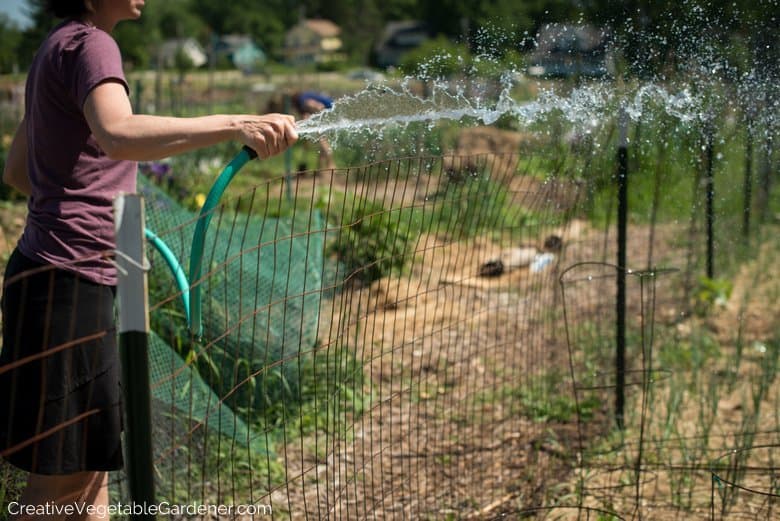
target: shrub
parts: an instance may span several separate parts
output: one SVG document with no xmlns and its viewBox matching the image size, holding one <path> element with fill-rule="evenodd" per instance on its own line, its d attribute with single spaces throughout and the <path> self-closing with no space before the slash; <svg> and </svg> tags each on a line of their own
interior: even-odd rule
<svg viewBox="0 0 780 521">
<path fill-rule="evenodd" d="M 353 207 L 350 215 L 344 218 L 350 222 L 342 223 L 343 228 L 339 238 L 328 246 L 329 252 L 336 255 L 345 266 L 349 274 L 362 282 L 369 283 L 403 269 L 407 260 L 407 252 L 412 240 L 412 231 L 408 220 L 399 212 L 390 212 L 378 204 L 362 200 L 357 207 Z"/>
<path fill-rule="evenodd" d="M 438 37 L 423 44 L 403 56 L 400 65 L 401 69 L 406 73 L 422 79 L 432 79 L 449 77 L 462 73 L 467 67 L 471 59 L 469 50 L 466 45 L 455 43 L 443 36 Z"/>
</svg>

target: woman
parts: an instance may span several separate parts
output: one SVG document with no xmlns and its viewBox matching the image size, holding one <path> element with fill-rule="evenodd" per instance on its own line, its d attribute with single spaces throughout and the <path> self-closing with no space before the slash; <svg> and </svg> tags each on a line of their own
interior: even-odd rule
<svg viewBox="0 0 780 521">
<path fill-rule="evenodd" d="M 136 161 L 158 159 L 233 139 L 253 148 L 262 158 L 278 154 L 298 139 L 291 115 L 217 115 L 195 118 L 176 118 L 133 115 L 119 49 L 110 34 L 119 21 L 139 18 L 145 0 L 49 0 L 46 7 L 65 20 L 53 29 L 37 52 L 26 83 L 25 115 L 11 143 L 2 180 L 29 196 L 27 224 L 5 272 L 3 299 L 3 346 L 0 355 L 0 455 L 30 473 L 20 504 L 79 503 L 107 505 L 107 472 L 122 467 L 120 390 L 113 310 L 116 270 L 107 254 L 114 249 L 112 203 L 118 192 L 135 192 Z"/>
</svg>

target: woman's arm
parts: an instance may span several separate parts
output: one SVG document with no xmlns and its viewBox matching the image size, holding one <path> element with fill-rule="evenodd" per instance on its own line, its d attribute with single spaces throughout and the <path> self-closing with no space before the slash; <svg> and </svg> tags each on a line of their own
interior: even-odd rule
<svg viewBox="0 0 780 521">
<path fill-rule="evenodd" d="M 279 114 L 257 115 L 217 115 L 189 118 L 165 117 L 133 114 L 131 105 L 124 88 L 120 83 L 108 81 L 99 85 L 88 95 L 84 105 L 84 114 L 95 138 L 109 157 L 137 161 L 159 159 L 230 140 L 237 140 L 253 149 L 263 158 L 279 154 L 297 140 L 293 116 Z"/>
<path fill-rule="evenodd" d="M 8 152 L 3 172 L 2 178 L 3 182 L 11 186 L 26 196 L 30 195 L 32 190 L 27 169 L 27 139 L 25 118 L 23 118 L 17 129 Z"/>
</svg>

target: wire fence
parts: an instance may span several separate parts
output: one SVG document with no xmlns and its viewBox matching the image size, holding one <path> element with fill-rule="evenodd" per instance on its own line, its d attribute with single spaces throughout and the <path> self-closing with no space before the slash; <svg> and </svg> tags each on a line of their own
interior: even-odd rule
<svg viewBox="0 0 780 521">
<path fill-rule="evenodd" d="M 243 481 L 255 495 L 249 499 L 232 490 L 206 491 L 187 487 L 187 500 L 236 504 L 260 501 L 292 515 L 371 517 L 385 511 L 407 516 L 437 515 L 442 508 L 459 508 L 462 497 L 478 483 L 497 484 L 508 478 L 491 464 L 496 454 L 517 454 L 547 427 L 523 417 L 514 402 L 521 391 L 548 393 L 539 377 L 553 360 L 542 348 L 551 341 L 556 272 L 562 240 L 577 195 L 555 180 L 504 186 L 489 175 L 498 163 L 516 169 L 518 157 L 486 157 L 449 161 L 450 176 L 440 158 L 402 160 L 297 178 L 292 201 L 286 201 L 283 180 L 266 184 L 220 210 L 209 233 L 206 318 L 209 322 L 200 341 L 171 325 L 158 346 L 165 359 L 180 357 L 179 367 L 198 367 L 197 375 L 206 375 L 204 388 L 221 390 L 210 400 L 194 400 L 184 392 L 184 402 L 171 395 L 183 385 L 171 385 L 171 394 L 160 398 L 157 410 L 170 420 L 158 439 L 172 439 L 186 420 L 198 420 L 183 439 L 158 456 L 158 466 L 170 469 L 170 479 L 159 489 L 167 496 L 196 474 L 213 475 L 206 467 L 193 471 L 191 462 L 207 462 L 211 444 L 233 440 L 211 464 L 220 473 L 241 454 L 253 453 L 257 461 L 243 469 L 232 468 L 229 482 Z M 169 243 L 187 247 L 188 225 L 163 238 Z M 152 308 L 153 316 L 180 304 L 174 293 Z M 147 207 L 155 208 L 161 199 L 147 186 Z M 487 486 L 484 500 L 495 501 L 499 486 Z M 479 276 L 486 265 L 503 272 Z M 193 389 L 198 376 L 183 377 Z M 242 452 L 258 442 L 263 448 Z"/>
<path fill-rule="evenodd" d="M 262 182 L 214 209 L 206 236 L 201 276 L 181 288 L 159 251 L 149 249 L 151 419 L 127 419 L 136 427 L 152 429 L 156 498 L 170 505 L 252 506 L 219 513 L 219 518 L 414 519 L 490 519 L 503 517 L 553 519 L 767 519 L 777 512 L 776 450 L 780 437 L 776 373 L 780 342 L 775 319 L 758 320 L 778 288 L 771 283 L 752 296 L 749 282 L 768 277 L 779 253 L 772 223 L 755 226 L 743 242 L 732 230 L 745 216 L 740 206 L 723 204 L 708 244 L 700 174 L 707 170 L 693 161 L 686 190 L 672 190 L 665 156 L 637 149 L 629 161 L 654 167 L 633 194 L 653 194 L 644 214 L 628 224 L 625 266 L 617 265 L 616 199 L 614 159 L 592 144 L 569 153 L 491 154 L 395 159 L 352 168 L 314 172 Z M 185 267 L 199 216 L 180 205 L 152 182 L 141 177 L 148 227 Z M 198 285 L 202 293 L 203 331 L 190 331 L 187 300 Z M 732 296 L 705 273 L 710 261 L 739 281 Z M 127 501 L 123 472 L 112 475 L 112 498 Z M 622 276 L 626 299 L 621 338 L 617 286 Z M 50 349 L 66 350 L 90 338 L 74 338 Z M 616 363 L 615 345 L 625 342 L 625 365 Z M 623 413 L 616 408 L 616 389 L 623 389 Z M 732 308 L 716 308 L 724 296 Z"/>
</svg>

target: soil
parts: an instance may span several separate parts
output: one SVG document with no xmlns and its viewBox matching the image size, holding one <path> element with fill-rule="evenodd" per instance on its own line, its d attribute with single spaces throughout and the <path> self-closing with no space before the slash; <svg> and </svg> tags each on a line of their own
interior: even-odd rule
<svg viewBox="0 0 780 521">
<path fill-rule="evenodd" d="M 729 519 L 765 519 L 772 508 L 765 496 L 734 492 L 712 495 L 713 462 L 750 436 L 755 445 L 778 443 L 776 431 L 749 426 L 744 400 L 761 369 L 762 357 L 745 356 L 731 392 L 716 399 L 707 441 L 697 444 L 703 418 L 714 402 L 690 397 L 685 400 L 672 438 L 663 438 L 658 420 L 671 412 L 666 405 L 672 376 L 660 368 L 648 375 L 653 392 L 644 393 L 640 358 L 630 360 L 627 421 L 625 441 L 610 443 L 612 381 L 602 376 L 609 390 L 599 390 L 601 402 L 587 422 L 536 417 L 526 402 L 532 389 L 541 387 L 540 375 L 565 375 L 569 369 L 565 324 L 585 323 L 599 317 L 611 327 L 614 322 L 614 260 L 613 240 L 577 219 L 563 229 L 545 230 L 562 236 L 565 250 L 551 270 L 536 275 L 523 268 L 494 278 L 478 277 L 478 267 L 509 246 L 494 239 L 455 240 L 447 235 L 425 235 L 418 240 L 413 267 L 402 277 L 391 277 L 346 292 L 321 340 L 323 347 L 345 343 L 354 348 L 367 376 L 366 392 L 372 395 L 365 413 L 349 420 L 351 427 L 345 439 L 326 439 L 316 441 L 312 438 L 285 451 L 289 475 L 300 476 L 272 495 L 273 504 L 286 504 L 293 519 L 316 510 L 326 516 L 364 518 L 483 519 L 526 518 L 582 519 L 584 515 L 613 513 L 627 519 L 708 519 L 726 503 Z M 779 318 L 772 308 L 780 292 L 775 280 L 777 246 L 770 241 L 738 272 L 730 299 L 700 318 L 692 313 L 695 285 L 690 269 L 697 254 L 684 239 L 692 233 L 686 224 L 652 226 L 633 225 L 629 240 L 629 266 L 654 266 L 628 274 L 629 321 L 650 320 L 679 333 L 681 340 L 703 333 L 716 337 L 722 353 L 710 370 L 715 381 L 727 370 L 725 360 L 734 360 L 735 330 L 744 329 L 743 342 L 761 345 L 776 332 Z M 773 451 L 756 449 L 740 463 L 770 469 Z M 604 277 L 604 285 L 581 289 L 571 267 L 583 268 L 589 277 Z M 764 409 L 772 411 L 779 398 L 776 387 L 763 396 Z M 545 187 L 529 183 L 521 189 L 539 195 Z M 676 381 L 699 382 L 699 375 L 684 373 Z M 556 314 L 563 298 L 569 319 Z M 748 474 L 751 484 L 769 479 Z M 585 261 L 608 262 L 594 266 L 578 264 Z"/>
<path fill-rule="evenodd" d="M 592 229 L 586 222 L 574 220 L 564 228 L 549 228 L 530 240 L 539 247 L 549 233 L 563 238 L 564 250 L 550 269 L 532 274 L 527 267 L 489 278 L 478 276 L 480 266 L 511 245 L 483 237 L 460 241 L 446 235 L 424 235 L 418 239 L 412 267 L 405 276 L 383 278 L 366 287 L 357 287 L 345 292 L 319 342 L 326 349 L 344 342 L 355 349 L 367 378 L 366 391 L 371 397 L 366 413 L 348 420 L 351 426 L 345 439 L 308 439 L 285 450 L 288 475 L 297 476 L 271 497 L 273 504 L 288 505 L 292 518 L 303 517 L 314 509 L 327 515 L 361 518 L 486 519 L 518 516 L 526 508 L 573 498 L 578 487 L 575 470 L 577 449 L 586 440 L 606 432 L 610 413 L 604 400 L 587 424 L 578 425 L 573 416 L 551 419 L 529 408 L 530 395 L 537 391 L 542 401 L 556 400 L 545 388 L 544 375 L 565 376 L 568 371 L 567 341 L 560 312 L 560 279 L 564 268 L 586 260 L 614 258 L 614 251 L 604 250 L 603 231 Z M 600 285 L 596 294 L 583 298 L 582 290 L 567 294 L 571 314 L 597 313 L 615 298 Z M 682 260 L 669 246 L 681 233 L 678 227 L 659 227 L 653 236 L 658 260 Z M 678 317 L 679 279 L 668 278 L 657 282 L 658 294 L 671 294 L 663 310 L 671 317 Z M 516 189 L 565 208 L 542 183 L 516 178 L 511 181 Z M 645 251 L 650 231 L 632 235 L 630 251 Z M 410 205 L 421 198 L 404 190 Z M 606 480 L 616 479 L 617 472 L 603 472 Z M 570 395 L 568 386 L 555 390 Z M 582 510 L 571 509 L 575 519 Z M 640 313 L 636 302 L 631 313 Z"/>
</svg>

